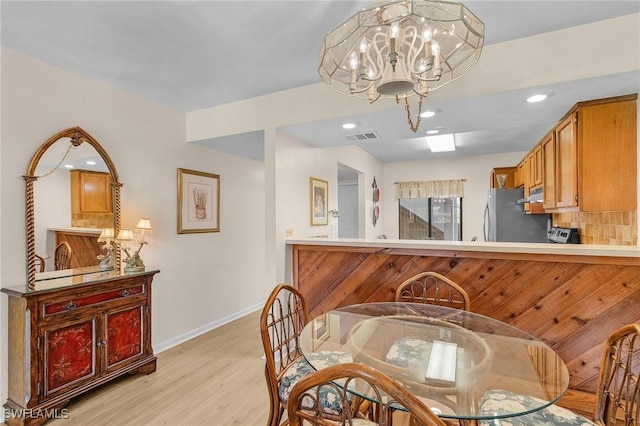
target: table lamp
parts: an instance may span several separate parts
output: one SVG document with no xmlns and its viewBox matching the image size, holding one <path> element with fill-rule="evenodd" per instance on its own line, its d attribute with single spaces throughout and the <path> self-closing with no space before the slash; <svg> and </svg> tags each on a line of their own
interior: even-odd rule
<svg viewBox="0 0 640 426">
<path fill-rule="evenodd" d="M 121 247 L 126 256 L 124 260 L 124 273 L 133 272 L 139 272 L 144 271 L 144 264 L 139 256 L 139 252 L 142 245 L 142 243 L 140 247 L 132 256 L 130 250 L 129 244 L 131 241 L 135 241 L 134 233 L 133 233 L 132 229 L 126 228 L 121 229 L 116 238 L 116 241 L 121 244 Z"/>
<path fill-rule="evenodd" d="M 101 247 L 106 253 L 96 256 L 100 263 L 100 270 L 109 270 L 113 268 L 114 249 L 113 245 L 114 237 L 114 228 L 103 228 L 99 237 L 97 241 L 105 244 Z"/>
</svg>

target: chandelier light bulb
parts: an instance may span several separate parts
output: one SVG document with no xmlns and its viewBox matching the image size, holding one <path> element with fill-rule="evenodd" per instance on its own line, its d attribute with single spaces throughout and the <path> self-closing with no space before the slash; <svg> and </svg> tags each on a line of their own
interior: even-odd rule
<svg viewBox="0 0 640 426">
<path fill-rule="evenodd" d="M 368 43 L 367 43 L 366 39 L 363 39 L 360 44 L 360 53 L 366 53 L 368 47 Z"/>
<path fill-rule="evenodd" d="M 350 63 L 350 69 L 355 70 L 358 66 L 358 60 L 357 56 L 354 51 L 351 56 Z"/>
<path fill-rule="evenodd" d="M 424 30 L 423 34 L 423 38 L 425 42 L 431 42 L 433 37 L 433 32 L 430 26 L 428 25 L 427 25 Z"/>
<path fill-rule="evenodd" d="M 395 22 L 391 25 L 390 30 L 390 37 L 396 39 L 399 33 L 399 24 L 396 22 Z"/>
</svg>

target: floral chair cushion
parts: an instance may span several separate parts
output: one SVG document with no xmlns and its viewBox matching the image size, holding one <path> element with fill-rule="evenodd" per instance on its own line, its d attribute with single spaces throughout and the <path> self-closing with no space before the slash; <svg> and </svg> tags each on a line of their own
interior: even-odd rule
<svg viewBox="0 0 640 426">
<path fill-rule="evenodd" d="M 550 426 L 554 425 L 571 426 L 591 426 L 596 424 L 593 422 L 571 411 L 555 405 L 551 405 L 545 408 L 526 415 L 490 420 L 484 420 L 479 422 L 479 426 Z M 509 391 L 496 389 L 488 391 L 484 394 L 480 404 L 480 413 L 485 416 L 494 413 L 502 415 L 512 412 L 521 412 L 529 407 L 539 405 L 542 400 L 530 396 L 518 394 Z"/>
<path fill-rule="evenodd" d="M 386 359 L 389 363 L 402 367 L 409 367 L 409 361 L 413 359 L 428 359 L 431 352 L 432 345 L 429 341 L 417 338 L 404 337 L 396 340 L 387 352 Z"/>
<path fill-rule="evenodd" d="M 305 357 L 301 357 L 288 367 L 279 383 L 278 388 L 280 399 L 284 402 L 288 401 L 291 390 L 296 383 L 303 377 L 315 371 L 316 371 L 309 363 Z M 321 351 L 307 356 L 314 364 L 321 368 L 331 365 L 353 362 L 351 355 L 337 351 Z M 324 387 L 320 394 L 320 402 L 324 408 L 324 412 L 328 414 L 333 414 L 340 415 L 342 411 L 339 399 L 330 389 Z M 303 398 L 303 408 L 313 408 L 304 403 L 310 398 Z"/>
</svg>

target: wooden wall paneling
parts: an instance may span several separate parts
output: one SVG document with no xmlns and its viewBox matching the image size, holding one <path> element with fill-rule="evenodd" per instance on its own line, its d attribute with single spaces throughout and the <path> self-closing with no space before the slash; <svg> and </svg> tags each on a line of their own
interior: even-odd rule
<svg viewBox="0 0 640 426">
<path fill-rule="evenodd" d="M 618 301 L 627 299 L 640 289 L 640 280 L 634 280 L 635 271 L 624 269 L 620 274 L 611 277 L 607 285 L 593 288 L 580 300 L 558 312 L 553 321 L 536 330 L 537 334 L 545 335 L 549 343 L 554 345 L 565 339 L 580 328 L 604 314 Z"/>
<path fill-rule="evenodd" d="M 602 351 L 602 345 L 610 333 L 626 323 L 640 322 L 640 259 L 602 256 L 552 255 L 521 253 L 500 253 L 407 249 L 384 249 L 293 245 L 293 257 L 294 285 L 300 289 L 307 299 L 311 317 L 340 306 L 377 301 L 393 300 L 397 286 L 406 279 L 422 271 L 430 270 L 444 274 L 460 284 L 471 295 L 472 311 L 501 320 L 517 327 L 548 343 L 564 360 L 571 374 L 570 388 L 583 402 L 591 399 L 576 390 L 594 393 Z"/>
<path fill-rule="evenodd" d="M 495 307 L 492 311 L 488 311 L 486 315 L 508 323 L 519 317 L 529 310 L 536 310 L 541 300 L 554 289 L 563 284 L 567 279 L 575 274 L 579 270 L 578 266 L 570 264 L 563 264 L 559 265 L 542 263 L 545 269 L 531 281 L 526 286 L 522 286 L 501 304 Z"/>
</svg>

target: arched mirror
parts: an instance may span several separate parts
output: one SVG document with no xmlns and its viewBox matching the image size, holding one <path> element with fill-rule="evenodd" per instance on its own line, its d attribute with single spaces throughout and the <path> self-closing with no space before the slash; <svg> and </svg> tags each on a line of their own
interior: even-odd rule
<svg viewBox="0 0 640 426">
<path fill-rule="evenodd" d="M 64 249 L 70 249 L 55 239 L 66 232 L 71 235 L 86 237 L 86 241 L 75 244 L 75 250 L 86 251 L 91 259 L 81 266 L 99 266 L 99 262 L 89 245 L 97 246 L 101 229 L 112 229 L 115 236 L 120 228 L 120 190 L 121 186 L 115 166 L 106 152 L 97 140 L 79 126 L 64 130 L 52 136 L 40 147 L 32 158 L 24 177 L 26 184 L 26 232 L 27 254 L 27 281 L 30 289 L 35 289 L 35 282 L 51 275 L 48 271 L 56 270 L 55 276 L 59 277 L 72 274 L 75 265 L 64 262 Z M 120 269 L 120 252 L 115 248 L 111 268 Z"/>
</svg>

